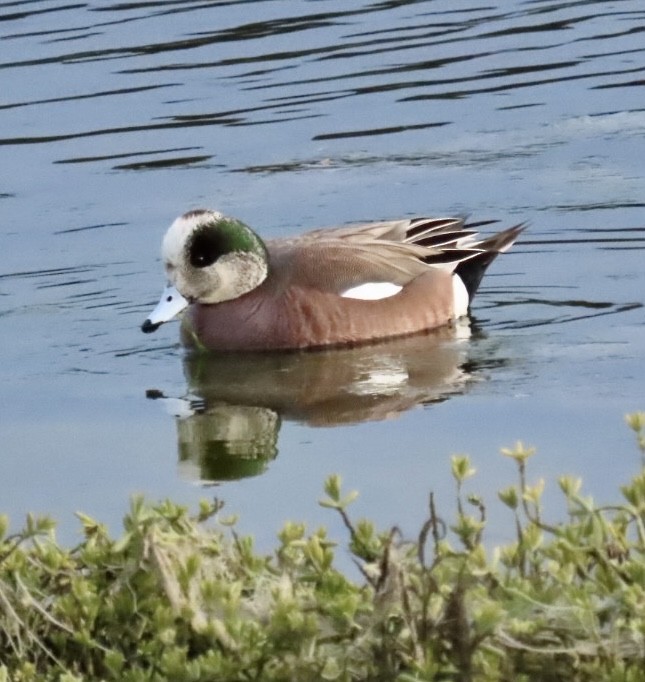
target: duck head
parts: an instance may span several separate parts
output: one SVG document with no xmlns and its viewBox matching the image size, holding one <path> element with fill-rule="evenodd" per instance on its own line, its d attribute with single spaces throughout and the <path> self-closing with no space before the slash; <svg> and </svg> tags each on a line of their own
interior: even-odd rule
<svg viewBox="0 0 645 682">
<path fill-rule="evenodd" d="M 214 304 L 237 298 L 259 286 L 268 275 L 268 257 L 265 244 L 252 230 L 239 220 L 225 216 L 219 212 L 201 209 L 188 212 L 175 220 L 165 234 L 162 244 L 162 257 L 168 283 L 158 304 L 142 325 L 142 331 L 148 333 L 154 331 L 163 323 L 172 319 L 180 313 L 191 303 Z"/>
</svg>

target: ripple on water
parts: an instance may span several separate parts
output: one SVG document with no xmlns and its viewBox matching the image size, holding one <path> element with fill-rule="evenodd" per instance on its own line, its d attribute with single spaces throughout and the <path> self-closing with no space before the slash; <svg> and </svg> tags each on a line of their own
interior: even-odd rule
<svg viewBox="0 0 645 682">
<path fill-rule="evenodd" d="M 548 479 L 565 470 L 583 471 L 592 492 L 601 494 L 632 470 L 628 459 L 607 461 L 620 439 L 622 412 L 643 407 L 643 220 L 643 9 L 641 1 L 457 3 L 449 2 L 205 2 L 198 0 L 88 3 L 18 0 L 0 8 L 3 88 L 0 98 L 3 164 L 0 279 L 3 368 L 0 479 L 11 482 L 2 499 L 14 518 L 30 508 L 71 519 L 71 510 L 82 509 L 117 526 L 126 497 L 134 490 L 192 501 L 200 495 L 179 478 L 214 479 L 211 452 L 222 455 L 230 471 L 263 473 L 238 485 L 228 482 L 225 496 L 260 538 L 272 535 L 285 517 L 330 523 L 310 509 L 326 474 L 337 470 L 362 491 L 366 515 L 407 528 L 422 516 L 431 486 L 451 504 L 453 488 L 445 456 L 455 450 L 479 457 L 480 485 L 489 496 L 512 474 L 491 453 L 521 436 L 541 447 L 534 471 Z M 520 244 L 491 268 L 472 309 L 476 320 L 471 338 L 436 352 L 450 359 L 431 383 L 423 356 L 396 349 L 338 367 L 295 359 L 277 375 L 257 362 L 185 366 L 172 325 L 152 340 L 138 331 L 164 280 L 158 252 L 162 232 L 176 213 L 198 205 L 222 207 L 272 236 L 336 222 L 427 213 L 472 213 L 474 220 L 531 223 Z M 148 387 L 187 403 L 195 418 L 180 425 L 144 398 Z M 238 438 L 237 447 L 265 448 L 264 461 L 232 461 L 222 433 L 238 434 L 241 422 L 258 438 Z M 375 420 L 351 425 L 347 416 L 358 408 Z M 311 427 L 343 416 L 346 425 L 322 430 Z M 346 392 L 324 394 L 342 373 Z M 296 401 L 271 393 L 283 380 Z M 241 398 L 248 410 L 230 410 L 223 399 Z M 260 388 L 267 401 L 252 404 Z M 505 525 L 490 511 L 496 530 Z"/>
</svg>

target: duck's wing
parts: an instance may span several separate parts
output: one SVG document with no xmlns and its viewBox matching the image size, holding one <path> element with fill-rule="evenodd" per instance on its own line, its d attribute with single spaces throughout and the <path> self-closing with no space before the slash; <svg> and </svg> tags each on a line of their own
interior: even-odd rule
<svg viewBox="0 0 645 682">
<path fill-rule="evenodd" d="M 356 287 L 378 283 L 386 283 L 401 287 L 427 271 L 429 267 L 438 266 L 451 272 L 467 254 L 464 249 L 450 249 L 430 247 L 419 243 L 411 236 L 408 240 L 405 226 L 389 224 L 371 224 L 362 229 L 319 230 L 296 239 L 267 242 L 270 258 L 270 270 L 277 281 L 290 285 L 343 294 Z M 456 243 L 456 239 L 449 241 L 449 246 Z"/>
<path fill-rule="evenodd" d="M 402 287 L 427 269 L 420 259 L 424 249 L 395 242 L 385 242 L 378 240 L 356 243 L 342 239 L 326 238 L 313 241 L 302 240 L 267 242 L 269 254 L 269 276 L 279 291 L 287 287 L 297 287 L 341 294 L 354 287 L 370 283 L 391 283 Z"/>
<path fill-rule="evenodd" d="M 477 240 L 477 232 L 467 226 L 462 218 L 421 218 L 358 224 L 313 230 L 293 239 L 267 241 L 274 276 L 283 283 L 342 294 L 352 288 L 373 283 L 389 283 L 402 287 L 432 267 L 452 272 L 459 267 L 470 275 L 470 270 L 459 265 L 471 260 L 481 261 L 485 269 L 497 254 L 509 248 L 523 228 L 518 225 L 483 240 Z"/>
<path fill-rule="evenodd" d="M 340 239 L 356 243 L 369 242 L 377 240 L 406 243 L 416 243 L 422 245 L 439 247 L 444 244 L 454 243 L 476 233 L 470 230 L 465 230 L 463 218 L 447 217 L 449 218 L 420 218 L 350 224 L 338 227 L 321 228 L 304 233 L 295 239 L 317 241 L 323 239 Z"/>
</svg>

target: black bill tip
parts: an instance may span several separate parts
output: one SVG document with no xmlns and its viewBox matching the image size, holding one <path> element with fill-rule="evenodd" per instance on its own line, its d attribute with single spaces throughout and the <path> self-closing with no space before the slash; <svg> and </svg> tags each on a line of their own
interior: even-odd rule
<svg viewBox="0 0 645 682">
<path fill-rule="evenodd" d="M 155 331 L 160 327 L 162 323 L 152 323 L 150 319 L 146 319 L 141 327 L 141 331 L 145 333 L 151 333 Z"/>
</svg>

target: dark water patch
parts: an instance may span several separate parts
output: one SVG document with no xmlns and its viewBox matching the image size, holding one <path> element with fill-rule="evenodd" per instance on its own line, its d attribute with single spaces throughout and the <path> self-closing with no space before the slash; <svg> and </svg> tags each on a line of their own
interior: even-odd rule
<svg viewBox="0 0 645 682">
<path fill-rule="evenodd" d="M 85 40 L 93 37 L 102 35 L 102 32 L 94 31 L 96 32 L 89 32 L 52 39 L 44 42 L 47 44 L 52 44 L 60 42 L 68 42 L 80 40 Z"/>
<path fill-rule="evenodd" d="M 94 278 L 89 279 L 74 279 L 65 281 L 61 281 L 49 284 L 40 284 L 35 287 L 38 289 L 46 289 L 73 286 L 84 284 L 96 283 L 98 281 Z"/>
<path fill-rule="evenodd" d="M 167 355 L 175 356 L 179 347 L 178 343 L 169 344 L 164 345 L 152 346 L 148 343 L 144 345 L 122 349 L 105 351 L 98 353 L 101 355 L 110 355 L 119 358 L 121 358 L 144 355 L 156 355 L 160 353 Z"/>
<path fill-rule="evenodd" d="M 383 165 L 408 166 L 433 166 L 439 168 L 494 167 L 502 161 L 534 156 L 546 148 L 556 146 L 557 142 L 547 143 L 526 144 L 523 148 L 511 147 L 504 149 L 467 149 L 461 148 L 455 151 L 418 153 L 399 153 L 376 155 L 357 153 L 350 155 L 328 156 L 318 158 L 290 160 L 277 164 L 256 165 L 227 169 L 231 173 L 269 174 L 307 170 L 318 170 L 322 168 L 334 169 Z"/>
<path fill-rule="evenodd" d="M 100 229 L 108 227 L 122 227 L 128 224 L 125 222 L 114 222 L 112 223 L 104 223 L 96 224 L 85 226 L 54 231 L 53 234 L 66 234 L 86 231 Z"/>
<path fill-rule="evenodd" d="M 546 32 L 551 33 L 555 31 L 566 30 L 570 29 L 576 24 L 595 18 L 595 16 L 584 16 L 564 20 L 548 22 L 541 24 L 533 24 L 519 25 L 482 34 L 480 38 L 494 38 L 519 34 L 526 33 Z"/>
<path fill-rule="evenodd" d="M 109 289 L 99 290 L 81 293 L 71 294 L 66 297 L 66 300 L 78 300 L 92 298 L 97 298 L 102 297 L 104 298 L 117 296 L 111 292 L 117 292 L 117 289 L 113 288 Z"/>
<path fill-rule="evenodd" d="M 336 47 L 317 57 L 316 60 L 322 62 L 343 59 L 359 58 L 390 53 L 399 53 L 412 50 L 427 48 L 428 44 L 427 40 L 433 35 L 429 35 L 422 38 L 416 37 L 414 43 L 408 40 L 402 41 L 400 37 L 391 41 L 386 41 L 393 43 L 388 47 L 381 40 L 375 41 L 368 41 L 351 45 L 344 44 L 341 48 Z M 460 61 L 469 60 L 470 58 L 466 56 L 457 58 L 449 61 Z M 443 41 L 436 41 L 435 44 L 439 44 Z"/>
<path fill-rule="evenodd" d="M 344 38 L 363 38 L 368 36 L 374 38 L 396 34 L 397 39 L 403 35 L 410 37 L 421 31 L 433 30 L 435 35 L 447 35 L 453 32 L 460 32 L 474 25 L 473 20 L 468 18 L 460 19 L 455 18 L 451 21 L 446 19 L 437 20 L 437 17 L 447 15 L 465 14 L 493 9 L 489 7 L 480 7 L 471 9 L 432 12 L 428 13 L 419 13 L 415 23 L 400 22 L 395 26 L 384 28 L 375 28 L 365 31 L 356 31 L 346 34 Z M 421 21 L 421 17 L 433 16 L 433 21 Z M 428 37 L 426 34 L 419 37 Z"/>
<path fill-rule="evenodd" d="M 457 41 L 477 39 L 481 37 L 451 37 L 471 26 L 466 22 L 460 25 L 453 24 L 437 29 L 436 25 L 414 28 L 412 33 L 400 28 L 394 29 L 395 35 L 388 38 L 378 35 L 372 39 L 356 41 L 349 39 L 356 36 L 373 34 L 348 34 L 331 44 L 295 49 L 263 52 L 255 55 L 248 55 L 218 60 L 207 60 L 159 65 L 144 68 L 124 69 L 120 73 L 140 73 L 149 71 L 182 70 L 223 67 L 260 62 L 265 63 L 275 61 L 301 61 L 310 57 L 315 61 L 323 61 L 354 58 L 420 49 L 425 50 L 431 45 L 436 48 Z M 426 63 L 400 64 L 362 73 L 339 76 L 330 75 L 310 81 L 318 82 L 343 78 L 430 69 L 489 56 L 494 53 L 489 51 L 473 53 L 470 49 L 460 55 L 442 58 L 436 58 Z M 219 42 L 222 38 L 221 34 L 214 34 L 210 39 Z M 542 45 L 523 49 L 542 50 L 547 48 Z M 424 28 L 428 31 L 422 35 L 418 34 L 419 28 Z M 293 84 L 309 82 L 306 78 Z M 244 32 L 244 25 L 235 29 Z M 274 88 L 286 84 L 274 84 Z M 198 47 L 201 45 L 190 45 L 190 47 Z M 209 39 L 204 37 L 202 41 Z"/>
<path fill-rule="evenodd" d="M 298 17 L 288 17 L 244 24 L 228 29 L 218 31 L 193 33 L 191 37 L 164 42 L 72 52 L 45 57 L 1 63 L 0 68 L 8 68 L 25 67 L 56 63 L 84 63 L 179 51 L 192 50 L 228 42 L 238 42 L 291 33 L 331 27 L 335 24 L 337 18 L 357 13 L 355 11 L 324 14 L 315 14 Z"/>
<path fill-rule="evenodd" d="M 126 272 L 119 273 L 115 273 L 114 277 L 129 277 L 133 275 L 137 275 L 138 276 L 142 274 L 140 268 L 135 270 Z M 113 265 L 132 265 L 131 261 L 125 261 L 120 263 L 113 263 Z"/>
<path fill-rule="evenodd" d="M 589 73 L 579 73 L 550 78 L 526 80 L 523 76 L 528 73 L 562 69 L 568 70 L 580 65 L 579 59 L 570 61 L 506 67 L 502 69 L 493 69 L 477 72 L 476 75 L 445 78 L 385 81 L 381 80 L 378 84 L 339 90 L 332 90 L 321 93 L 308 93 L 297 95 L 292 95 L 266 100 L 270 102 L 285 100 L 309 103 L 322 96 L 329 100 L 422 88 L 438 88 L 462 83 L 479 82 L 489 79 L 505 79 L 503 84 L 470 89 L 443 91 L 431 94 L 419 94 L 399 98 L 397 102 L 409 102 L 430 99 L 458 99 L 475 95 L 503 92 L 524 88 L 607 76 L 614 78 L 620 74 L 645 71 L 642 67 L 610 71 L 600 71 Z M 367 72 L 351 72 L 313 80 L 297 80 L 252 86 L 246 90 L 281 88 L 318 82 L 344 80 L 368 77 L 376 74 L 368 70 Z M 427 66 L 407 65 L 396 69 L 381 70 L 381 75 L 400 71 L 427 70 Z M 458 58 L 451 61 L 461 61 L 481 56 L 489 56 L 490 52 L 479 55 Z"/>
<path fill-rule="evenodd" d="M 187 168 L 197 165 L 204 165 L 206 161 L 212 158 L 212 155 L 199 155 L 195 156 L 187 156 L 161 159 L 123 164 L 113 166 L 113 170 L 156 170 L 176 167 Z"/>
<path fill-rule="evenodd" d="M 569 61 L 549 63 L 547 64 L 537 64 L 517 66 L 511 66 L 502 68 L 490 69 L 478 74 L 478 78 L 496 78 L 523 75 L 528 73 L 532 73 L 549 70 L 566 69 L 578 66 L 582 62 L 579 60 L 569 60 Z"/>
<path fill-rule="evenodd" d="M 79 29 L 73 28 L 65 28 L 63 29 L 45 30 L 16 33 L 6 34 L 2 36 L 2 40 L 14 40 L 28 38 L 36 38 L 51 35 L 76 32 Z"/>
<path fill-rule="evenodd" d="M 601 84 L 603 85 L 594 86 L 590 89 L 611 89 L 629 87 L 641 87 L 645 86 L 645 79 L 637 79 L 639 80 L 634 80 L 617 83 Z"/>
<path fill-rule="evenodd" d="M 602 301 L 589 301 L 581 299 L 573 299 L 553 300 L 541 298 L 523 298 L 521 304 L 534 304 L 551 306 L 556 307 L 577 307 L 600 310 L 614 308 L 616 304 L 612 302 Z M 519 301 L 498 303 L 496 307 L 504 307 L 510 305 L 517 305 Z"/>
<path fill-rule="evenodd" d="M 544 240 L 532 240 L 523 242 L 525 246 L 542 245 L 557 246 L 565 244 L 617 244 L 621 242 L 632 244 L 645 241 L 644 239 L 640 238 L 586 238 L 581 239 L 563 238 L 564 239 Z"/>
<path fill-rule="evenodd" d="M 57 160 L 52 163 L 56 164 L 71 164 L 90 163 L 100 161 L 108 161 L 120 159 L 170 153 L 203 149 L 201 146 L 192 146 L 190 147 L 182 147 L 136 152 L 132 152 L 92 156 L 78 157 L 74 157 L 66 159 Z"/>
<path fill-rule="evenodd" d="M 282 116 L 270 119 L 263 119 L 244 121 L 240 121 L 228 124 L 225 124 L 229 127 L 238 127 L 253 126 L 266 125 L 278 123 L 284 123 L 310 119 L 323 117 L 323 114 L 302 114 L 304 115 Z"/>
<path fill-rule="evenodd" d="M 118 307 L 122 302 L 122 295 L 118 294 L 118 289 L 110 285 L 104 272 L 99 272 L 112 264 L 86 265 L 9 273 L 0 275 L 0 281 L 10 282 L 23 279 L 34 279 L 33 289 L 37 291 L 46 291 L 59 292 L 55 302 L 49 303 L 41 300 L 33 305 L 37 308 L 44 306 L 60 311 L 81 308 L 87 310 L 97 307 Z M 28 309 L 30 305 L 20 304 L 16 309 L 7 312 L 11 314 Z"/>
<path fill-rule="evenodd" d="M 645 27 L 639 26 L 637 27 L 633 27 L 622 31 L 618 31 L 610 33 L 601 33 L 586 37 L 579 38 L 579 42 L 591 41 L 609 40 L 632 35 L 639 34 L 645 31 Z"/>
<path fill-rule="evenodd" d="M 11 109 L 41 105 L 46 104 L 68 102 L 112 96 L 118 96 L 177 86 L 182 85 L 179 83 L 171 83 L 167 84 L 162 84 L 123 88 L 92 93 L 74 95 L 59 97 L 4 104 L 0 104 L 0 110 Z"/>
<path fill-rule="evenodd" d="M 546 245 L 559 247 L 564 244 L 596 244 L 637 245 L 645 240 L 645 227 L 636 226 L 632 227 L 602 227 L 587 226 L 580 228 L 568 228 L 567 233 L 582 236 L 548 236 L 550 232 L 545 232 L 535 238 L 523 238 L 519 246 L 521 247 L 541 245 Z"/>
<path fill-rule="evenodd" d="M 512 105 L 497 107 L 496 108 L 497 111 L 509 111 L 519 109 L 524 109 L 528 108 L 544 106 L 544 102 L 539 102 L 535 103 L 531 103 Z"/>
<path fill-rule="evenodd" d="M 22 271 L 10 273 L 0 273 L 0 280 L 5 279 L 10 280 L 15 279 L 63 276 L 75 273 L 83 273 L 90 272 L 101 266 L 75 266 L 73 267 L 66 267 L 28 271 Z"/>
<path fill-rule="evenodd" d="M 193 1 L 180 0 L 179 2 L 154 2 L 126 3 L 90 8 L 95 12 L 118 12 L 145 9 L 145 13 L 136 18 L 144 19 L 150 16 L 160 16 L 190 12 L 197 10 L 212 9 L 238 5 L 268 5 L 267 0 L 227 0 L 215 2 Z M 373 11 L 370 9 L 360 9 L 356 10 L 329 12 L 325 13 L 303 14 L 298 16 L 277 18 L 272 20 L 246 23 L 235 29 L 229 29 L 223 33 L 231 36 L 231 40 L 245 39 L 246 34 L 265 36 L 265 35 L 273 35 L 273 31 L 307 22 L 325 22 L 338 18 L 360 14 Z M 326 22 L 322 26 L 328 26 Z"/>
<path fill-rule="evenodd" d="M 604 111 L 587 115 L 591 119 L 606 118 L 604 117 L 638 114 L 645 112 L 645 108 L 621 108 Z"/>
<path fill-rule="evenodd" d="M 614 202 L 604 202 L 581 204 L 561 204 L 543 208 L 542 210 L 556 210 L 568 212 L 581 211 L 609 210 L 620 209 L 643 208 L 645 207 L 645 203 L 633 201 L 622 202 L 616 201 Z"/>
<path fill-rule="evenodd" d="M 19 11 L 10 12 L 6 14 L 0 14 L 0 22 L 22 20 L 39 15 L 47 14 L 78 9 L 86 9 L 87 5 L 83 3 L 76 4 L 62 5 L 55 7 L 50 7 L 34 9 L 26 9 Z M 4 6 L 22 6 L 34 3 L 24 2 L 21 3 L 10 3 Z"/>
<path fill-rule="evenodd" d="M 602 251 L 624 251 L 628 252 L 640 250 L 645 250 L 645 242 L 642 246 L 640 245 L 632 246 L 634 245 L 626 246 L 612 246 L 602 247 Z"/>
<path fill-rule="evenodd" d="M 594 228 L 584 228 L 577 230 L 572 230 L 573 232 L 596 233 L 629 233 L 633 232 L 638 233 L 645 233 L 645 226 L 640 226 L 638 227 L 620 227 L 614 228 L 610 227 Z"/>
<path fill-rule="evenodd" d="M 23 68 L 53 64 L 77 64 L 96 61 L 103 61 L 136 56 L 142 53 L 143 48 L 107 48 L 100 50 L 89 50 L 76 52 L 72 52 L 51 56 L 32 59 L 4 62 L 0 64 L 0 69 Z"/>
<path fill-rule="evenodd" d="M 359 43 L 349 42 L 348 37 L 372 35 L 368 33 L 345 35 L 338 46 L 328 46 L 317 54 L 308 54 L 320 60 L 326 60 L 385 53 L 389 51 L 401 52 L 406 50 L 432 48 L 436 49 L 455 42 L 474 41 L 525 32 L 542 32 L 548 29 L 552 34 L 558 26 L 561 30 L 568 30 L 576 23 L 598 18 L 598 14 L 572 18 L 548 24 L 519 27 L 515 26 L 483 34 L 469 35 L 467 30 L 477 24 L 466 21 L 460 24 L 451 24 L 438 31 L 436 25 L 432 26 L 433 30 L 421 36 L 406 33 L 407 26 L 373 32 L 377 39 Z M 313 79 L 305 79 L 269 84 L 261 87 L 278 87 L 343 79 L 391 74 L 413 71 L 427 71 L 434 68 L 445 67 L 456 62 L 480 59 L 503 54 L 516 55 L 529 51 L 541 51 L 561 48 L 561 44 L 545 45 L 541 44 L 487 51 L 464 50 L 461 55 L 425 61 L 399 64 L 381 69 L 330 75 Z M 586 60 L 577 59 L 553 64 L 513 65 L 509 68 L 482 72 L 465 80 L 476 80 L 521 75 L 535 71 L 562 68 L 574 68 Z M 494 21 L 507 21 L 517 15 L 510 13 L 477 18 L 479 23 Z M 304 56 L 281 53 L 280 57 L 285 58 Z M 407 85 L 430 85 L 434 83 L 415 82 Z M 385 39 L 382 34 L 388 35 L 391 31 L 396 35 Z M 398 83 L 398 87 L 407 87 L 405 84 Z M 464 82 L 461 78 L 452 82 Z M 413 31 L 418 31 L 419 27 L 415 26 Z M 444 36 L 441 41 L 436 38 Z"/>
<path fill-rule="evenodd" d="M 507 330 L 512 329 L 516 330 L 562 324 L 612 315 L 616 315 L 633 311 L 645 307 L 641 302 L 633 302 L 620 304 L 603 302 L 595 302 L 576 300 L 566 300 L 558 301 L 530 298 L 522 298 L 512 301 L 496 301 L 492 307 L 499 308 L 514 306 L 527 306 L 527 310 L 523 314 L 523 320 L 501 321 L 488 326 Z M 560 315 L 546 316 L 530 319 L 528 312 L 528 307 L 534 305 L 551 307 L 582 308 L 594 311 L 586 314 L 576 314 L 572 313 Z"/>
<path fill-rule="evenodd" d="M 117 2 L 110 4 L 104 3 L 104 5 L 91 8 L 92 12 L 129 12 L 137 10 L 146 10 L 146 15 L 152 14 L 156 15 L 169 14 L 173 14 L 179 12 L 187 12 L 213 5 L 224 6 L 242 4 L 257 3 L 258 0 L 218 0 L 214 3 L 201 0 L 143 0 L 138 2 Z"/>
<path fill-rule="evenodd" d="M 297 67 L 294 65 L 285 65 L 276 67 L 264 69 L 255 69 L 238 73 L 233 75 L 223 76 L 223 80 L 235 81 L 241 85 L 245 83 L 255 83 L 262 77 L 268 76 L 280 71 L 287 71 Z M 244 90 L 249 90 L 252 88 L 244 88 Z"/>
<path fill-rule="evenodd" d="M 527 80 L 523 79 L 508 83 L 481 88 L 475 88 L 467 90 L 456 90 L 445 92 L 429 94 L 422 94 L 399 99 L 400 102 L 421 101 L 435 99 L 459 99 L 481 94 L 490 94 L 511 91 L 518 89 L 578 81 L 601 77 L 609 77 L 614 78 L 619 75 L 627 73 L 639 73 L 645 71 L 644 67 L 637 67 L 622 70 L 604 71 L 599 71 L 588 73 L 579 73 L 550 78 Z M 453 83 L 472 81 L 478 81 L 482 78 L 492 77 L 487 75 L 480 76 L 474 77 L 451 79 Z M 438 81 L 433 85 L 446 84 L 446 81 Z M 556 64 L 554 68 L 560 68 Z"/>
<path fill-rule="evenodd" d="M 117 299 L 109 302 L 103 303 L 97 303 L 83 306 L 83 309 L 88 310 L 108 308 L 119 308 L 119 301 L 115 295 L 114 297 L 109 298 Z"/>
<path fill-rule="evenodd" d="M 98 31 L 97 29 L 107 28 L 117 22 L 108 22 L 89 25 L 60 27 L 29 31 L 10 33 L 3 35 L 2 40 L 15 40 L 27 38 L 37 38 L 53 36 L 64 36 L 72 34 L 69 38 L 73 39 L 77 36 L 86 37 L 94 37 L 98 35 L 102 35 L 104 31 Z M 42 41 L 45 44 L 56 42 L 55 40 Z"/>
<path fill-rule="evenodd" d="M 310 161 L 291 161 L 275 164 L 270 164 L 228 169 L 232 173 L 267 174 L 296 172 L 300 171 L 324 168 L 329 168 L 338 167 L 330 158 Z"/>
<path fill-rule="evenodd" d="M 86 304 L 82 306 L 82 310 L 90 310 L 106 308 L 110 308 L 119 309 L 119 297 L 116 295 L 103 295 L 99 294 L 87 299 L 88 300 L 97 301 L 96 303 Z M 70 299 L 74 299 L 74 297 L 67 297 Z M 98 302 L 103 301 L 105 302 Z"/>
<path fill-rule="evenodd" d="M 140 316 L 143 311 L 144 315 L 150 312 L 151 307 L 155 305 L 155 302 L 142 304 L 139 302 L 135 302 L 127 300 L 122 300 L 119 306 L 119 310 L 127 314 L 131 313 Z M 140 321 L 136 325 L 137 332 L 140 328 Z"/>
<path fill-rule="evenodd" d="M 220 77 L 236 80 L 264 76 L 267 82 L 249 84 L 238 91 L 305 85 L 309 89 L 322 82 L 375 78 L 376 83 L 324 92 L 293 93 L 222 112 L 180 115 L 127 126 L 118 126 L 51 134 L 9 137 L 0 140 L 0 146 L 42 144 L 94 137 L 206 126 L 244 127 L 258 125 L 287 124 L 327 115 L 314 110 L 321 105 L 344 99 L 390 92 L 425 89 L 431 92 L 414 92 L 396 101 L 403 102 L 430 99 L 459 99 L 483 93 L 492 93 L 538 85 L 566 82 L 570 79 L 608 77 L 615 81 L 617 75 L 640 71 L 645 69 L 616 69 L 584 74 L 585 58 L 572 58 L 566 61 L 541 60 L 528 64 L 517 63 L 520 57 L 530 51 L 557 49 L 558 45 L 526 45 L 485 50 L 476 45 L 455 55 L 427 57 L 427 50 L 463 41 L 500 40 L 501 35 L 532 32 L 541 33 L 547 28 L 553 36 L 565 35 L 590 18 L 597 19 L 602 13 L 560 18 L 531 26 L 531 32 L 525 24 L 489 31 L 491 22 L 507 22 L 531 15 L 534 11 L 499 12 L 490 7 L 473 8 L 467 13 L 460 10 L 427 14 L 434 19 L 419 26 L 406 18 L 404 24 L 338 35 L 343 27 L 360 16 L 383 12 L 402 5 L 377 4 L 358 9 L 308 13 L 236 25 L 222 30 L 193 32 L 181 38 L 138 45 L 120 46 L 42 57 L 47 60 L 74 64 L 85 61 L 149 56 L 169 52 L 183 53 L 236 40 L 241 52 L 230 58 L 142 65 L 116 72 L 120 74 L 201 68 L 218 69 L 238 64 L 262 63 L 264 67 L 233 76 L 224 74 Z M 424 50 L 424 58 L 405 60 L 402 55 L 395 64 L 361 66 L 340 74 L 325 69 L 322 76 L 287 79 L 282 82 L 268 81 L 273 71 L 306 67 L 306 62 L 407 50 Z M 143 13 L 141 19 L 166 13 L 202 10 L 204 14 L 200 21 L 207 22 L 211 11 L 224 6 L 207 3 L 180 3 L 169 7 L 159 3 L 133 3 L 101 7 L 100 12 Z M 242 42 L 297 33 L 299 38 L 312 30 L 324 38 L 319 45 L 280 51 L 259 48 L 256 54 L 243 54 Z M 394 120 L 394 124 L 320 133 L 311 136 L 314 141 L 385 135 L 431 127 L 439 124 L 417 122 L 406 125 Z M 400 79 L 402 73 L 437 70 L 449 73 L 452 66 L 470 61 L 495 59 L 507 54 L 509 63 L 505 68 L 485 69 L 456 77 Z M 192 156 L 115 165 L 114 170 L 150 170 L 158 168 L 205 166 L 210 157 Z M 7 108 L 71 101 L 181 85 L 177 82 L 136 88 L 13 103 L 2 105 Z M 451 86 L 461 83 L 481 82 L 486 79 L 501 81 L 492 86 L 453 90 Z M 527 74 L 545 71 L 563 72 L 553 78 L 527 80 Z M 539 11 L 563 12 L 577 5 L 552 4 Z M 505 157 L 489 153 L 474 163 L 494 163 Z M 455 20 L 437 24 L 437 14 L 449 14 Z M 506 110 L 542 105 L 528 103 L 497 108 Z M 88 158 L 62 159 L 60 163 L 80 163 Z M 32 61 L 8 63 L 3 66 L 36 64 Z M 264 66 L 272 60 L 280 62 L 276 69 Z M 192 102 L 195 98 L 188 97 L 175 102 Z M 276 112 L 271 116 L 261 116 L 259 112 Z M 521 153 L 515 148 L 510 156 Z M 487 33 L 476 33 L 486 27 Z"/>
<path fill-rule="evenodd" d="M 203 61 L 184 62 L 131 68 L 121 69 L 118 73 L 127 75 L 175 71 L 189 71 L 251 64 L 303 59 L 321 52 L 322 48 L 303 49 L 264 53 L 253 56 L 246 56 Z M 297 68 L 296 65 L 262 69 L 263 74 L 269 74 L 289 68 Z M 246 72 L 229 78 L 244 78 L 248 76 Z"/>
<path fill-rule="evenodd" d="M 281 88 L 288 86 L 309 85 L 360 78 L 377 77 L 388 75 L 395 75 L 417 71 L 425 72 L 476 59 L 491 56 L 490 52 L 479 53 L 432 59 L 375 69 L 368 69 L 324 76 L 265 84 L 244 88 L 248 91 Z M 414 83 L 424 84 L 430 81 L 414 81 Z"/>
<path fill-rule="evenodd" d="M 109 375 L 110 373 L 109 371 L 88 369 L 88 368 L 75 367 L 71 367 L 66 371 L 71 374 L 90 375 L 99 375 L 97 376 L 105 375 Z M 86 351 L 90 349 L 82 349 Z"/>
<path fill-rule="evenodd" d="M 491 294 L 507 296 L 522 292 L 533 292 L 538 294 L 546 290 L 564 291 L 567 290 L 574 290 L 577 288 L 571 285 L 553 284 L 527 285 L 515 284 L 510 288 L 506 286 L 498 285 L 485 284 L 480 287 L 477 295 L 479 300 L 481 300 L 481 294 L 487 295 Z M 520 278 L 523 273 L 517 272 L 505 273 L 504 277 L 509 278 Z M 487 273 L 485 277 L 489 280 L 495 277 L 495 273 Z M 531 253 L 536 253 L 532 250 Z"/>
<path fill-rule="evenodd" d="M 274 110 L 284 110 L 288 108 L 301 107 L 305 104 L 319 103 L 329 101 L 327 96 L 319 96 L 309 97 L 308 95 L 306 99 L 288 97 L 269 100 L 265 105 L 214 112 L 206 112 L 194 114 L 176 115 L 171 118 L 175 124 L 202 125 L 208 125 L 217 124 L 230 127 L 241 125 L 247 121 L 246 114 Z M 305 114 L 306 117 L 320 116 L 312 114 Z"/>
<path fill-rule="evenodd" d="M 119 135 L 147 131 L 177 129 L 217 125 L 230 126 L 279 123 L 321 116 L 323 114 L 306 114 L 288 117 L 284 116 L 274 119 L 268 119 L 256 121 L 247 121 L 239 114 L 245 114 L 253 112 L 287 108 L 294 106 L 292 101 L 281 102 L 215 113 L 182 115 L 173 116 L 170 120 L 162 122 L 88 130 L 59 134 L 35 136 L 6 138 L 0 138 L 0 146 L 7 146 L 40 144 L 111 135 Z M 323 98 L 315 98 L 304 103 L 327 101 Z"/>
<path fill-rule="evenodd" d="M 637 55 L 641 53 L 645 52 L 645 48 L 634 48 L 630 49 L 617 50 L 609 52 L 601 52 L 585 54 L 581 55 L 582 58 L 586 60 L 599 59 L 610 57 L 621 57 L 627 55 Z"/>
<path fill-rule="evenodd" d="M 156 123 L 108 128 L 62 134 L 8 138 L 0 138 L 0 146 L 14 146 L 40 144 L 111 135 L 117 135 L 147 131 L 219 125 L 223 125 L 227 123 L 220 120 L 206 119 L 208 120 L 197 120 L 176 122 Z"/>
<path fill-rule="evenodd" d="M 372 136 L 396 133 L 446 126 L 452 122 L 440 122 L 395 126 L 362 130 L 338 132 L 339 133 L 328 133 L 315 135 L 311 140 L 327 140 L 360 137 Z"/>
</svg>

